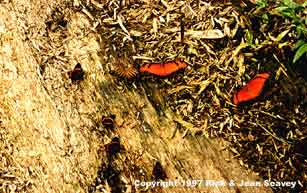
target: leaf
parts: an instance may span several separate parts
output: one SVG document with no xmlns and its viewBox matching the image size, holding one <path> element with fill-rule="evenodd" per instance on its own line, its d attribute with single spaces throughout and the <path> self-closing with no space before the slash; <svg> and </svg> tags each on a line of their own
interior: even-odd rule
<svg viewBox="0 0 307 193">
<path fill-rule="evenodd" d="M 282 3 L 283 5 L 291 9 L 295 10 L 296 9 L 300 9 L 301 6 L 295 2 L 292 1 L 294 0 L 283 0 Z"/>
<path fill-rule="evenodd" d="M 303 7 L 298 5 L 294 3 L 287 5 L 286 3 L 286 6 L 281 6 L 274 9 L 272 10 L 278 10 L 276 11 L 285 17 L 287 17 L 293 20 L 295 21 L 293 22 L 299 22 L 300 20 L 300 19 L 297 15 L 297 14 L 299 11 L 303 11 L 304 10 Z"/>
<path fill-rule="evenodd" d="M 194 39 L 220 39 L 225 37 L 224 33 L 221 30 L 217 29 L 210 29 L 212 30 L 207 30 L 203 31 L 199 30 L 189 30 L 185 33 L 188 37 L 189 36 Z"/>
<path fill-rule="evenodd" d="M 290 30 L 286 30 L 284 31 L 277 36 L 276 41 L 278 42 L 282 40 L 284 36 L 286 36 Z"/>
<path fill-rule="evenodd" d="M 258 8 L 262 9 L 260 8 L 265 8 L 267 5 L 267 1 L 265 0 L 257 0 L 256 3 L 258 7 Z"/>
<path fill-rule="evenodd" d="M 280 14 L 284 16 L 285 17 L 287 17 L 293 19 L 295 16 L 295 14 L 293 10 L 288 7 L 279 7 L 277 8 L 276 8 Z"/>
<path fill-rule="evenodd" d="M 252 32 L 250 30 L 246 30 L 246 40 L 248 44 L 248 45 L 252 46 L 253 44 L 254 37 L 253 36 Z"/>
<path fill-rule="evenodd" d="M 305 44 L 305 41 L 301 40 L 298 40 L 295 45 L 294 49 L 298 49 L 300 47 L 304 44 Z"/>
<path fill-rule="evenodd" d="M 298 60 L 306 53 L 307 53 L 307 43 L 306 43 L 302 45 L 301 45 L 296 52 L 294 57 L 293 62 L 294 63 Z"/>
<path fill-rule="evenodd" d="M 265 23 L 269 21 L 269 17 L 268 14 L 264 13 L 261 17 L 262 19 Z"/>
<path fill-rule="evenodd" d="M 303 34 L 301 33 L 306 34 L 307 34 L 307 30 L 304 24 L 298 24 L 296 27 L 297 32 L 299 36 Z"/>
</svg>

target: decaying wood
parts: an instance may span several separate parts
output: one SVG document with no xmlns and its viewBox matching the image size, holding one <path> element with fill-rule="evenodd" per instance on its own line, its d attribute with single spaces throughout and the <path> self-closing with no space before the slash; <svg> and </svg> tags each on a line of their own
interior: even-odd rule
<svg viewBox="0 0 307 193">
<path fill-rule="evenodd" d="M 1 2 L 0 7 L 1 68 L 0 97 L 0 139 L 0 192 L 95 192 L 108 192 L 113 188 L 111 184 L 106 184 L 106 179 L 97 180 L 104 165 L 110 165 L 120 172 L 119 179 L 125 192 L 140 192 L 134 186 L 134 180 L 150 181 L 153 166 L 156 161 L 160 161 L 165 170 L 169 180 L 181 179 L 190 180 L 216 180 L 255 181 L 261 179 L 240 165 L 236 159 L 228 152 L 223 150 L 226 144 L 220 139 L 211 140 L 203 136 L 194 137 L 188 136 L 183 138 L 183 131 L 176 131 L 176 115 L 166 107 L 162 108 L 162 113 L 158 114 L 147 97 L 148 88 L 144 89 L 143 84 L 125 83 L 108 74 L 108 69 L 101 51 L 105 47 L 95 33 L 85 34 L 81 29 L 89 28 L 88 22 L 89 18 L 79 13 L 71 13 L 72 20 L 66 32 L 67 37 L 64 42 L 60 42 L 60 36 L 50 34 L 51 42 L 42 34 L 46 34 L 45 22 L 50 11 L 56 7 L 60 8 L 63 2 L 38 0 L 34 2 L 14 1 Z M 187 188 L 164 188 L 146 191 L 171 192 L 271 192 L 265 187 L 253 187 L 243 188 L 238 186 L 232 187 L 223 187 Z M 86 73 L 86 79 L 78 84 L 73 84 L 62 74 L 72 69 L 77 62 L 81 63 Z M 120 136 L 121 143 L 123 150 L 116 156 L 108 160 L 104 151 L 104 144 L 108 143 L 113 136 Z M 99 124 L 100 117 L 110 114 L 116 115 L 115 122 L 116 127 L 114 131 L 108 131 Z M 63 56 L 56 52 L 65 52 Z"/>
</svg>

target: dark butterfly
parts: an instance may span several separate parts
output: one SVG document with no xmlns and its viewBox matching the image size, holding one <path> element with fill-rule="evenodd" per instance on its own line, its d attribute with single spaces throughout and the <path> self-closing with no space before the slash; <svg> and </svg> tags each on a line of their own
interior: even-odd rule
<svg viewBox="0 0 307 193">
<path fill-rule="evenodd" d="M 113 129 L 114 127 L 114 123 L 115 115 L 112 115 L 108 116 L 102 116 L 102 125 L 107 129 Z"/>
<path fill-rule="evenodd" d="M 83 70 L 80 63 L 78 63 L 74 68 L 72 71 L 67 72 L 68 77 L 74 82 L 77 81 L 84 80 L 84 76 L 85 72 Z"/>
<path fill-rule="evenodd" d="M 167 176 L 160 162 L 158 161 L 157 161 L 154 166 L 152 173 L 152 175 L 155 179 L 156 180 L 160 180 L 158 179 L 164 180 L 168 177 Z"/>
<path fill-rule="evenodd" d="M 132 61 L 125 57 L 117 57 L 119 58 L 115 59 L 114 66 L 114 70 L 113 72 L 117 75 L 122 78 L 131 79 L 135 78 L 136 77 L 138 73 L 137 69 L 133 66 Z"/>
<path fill-rule="evenodd" d="M 112 157 L 111 156 L 116 154 L 120 152 L 121 146 L 119 137 L 113 137 L 110 143 L 109 143 L 104 146 L 108 157 Z"/>
<path fill-rule="evenodd" d="M 125 67 L 118 65 L 116 65 L 114 70 L 115 74 L 117 74 L 119 77 L 129 79 L 133 79 L 138 73 L 137 68 L 136 70 L 133 66 L 125 68 Z"/>
</svg>

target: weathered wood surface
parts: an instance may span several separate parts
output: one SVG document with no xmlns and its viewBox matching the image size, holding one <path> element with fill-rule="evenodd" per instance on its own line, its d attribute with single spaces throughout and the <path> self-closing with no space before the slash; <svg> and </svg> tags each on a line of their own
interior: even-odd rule
<svg viewBox="0 0 307 193">
<path fill-rule="evenodd" d="M 90 30 L 90 26 L 86 16 L 79 12 L 72 12 L 65 39 L 59 35 L 46 37 L 45 24 L 52 9 L 61 6 L 62 2 L 38 0 L 32 2 L 31 1 L 2 1 L 0 5 L 0 34 L 1 48 L 0 59 L 1 63 L 0 106 L 1 125 L 0 130 L 0 192 L 88 192 L 91 187 L 97 191 L 106 192 L 110 191 L 111 187 L 103 183 L 101 188 L 93 184 L 100 166 L 109 162 L 106 158 L 103 145 L 109 142 L 111 137 L 116 135 L 120 136 L 124 149 L 112 162 L 112 166 L 121 171 L 120 180 L 126 186 L 126 192 L 141 192 L 133 186 L 135 180 L 150 180 L 152 167 L 156 160 L 160 160 L 166 171 L 169 180 L 181 179 L 190 180 L 214 180 L 257 181 L 261 179 L 251 172 L 240 166 L 238 162 L 229 152 L 222 150 L 227 144 L 221 139 L 209 139 L 203 136 L 194 137 L 188 136 L 182 137 L 184 131 L 176 131 L 175 115 L 168 107 L 163 108 L 162 116 L 157 113 L 147 97 L 147 91 L 140 85 L 129 87 L 109 74 L 102 55 L 103 43 L 99 40 L 99 36 Z M 223 187 L 185 188 L 164 188 L 147 191 L 168 192 L 271 192 L 265 187 L 253 187 L 243 188 L 238 186 L 232 187 Z M 78 84 L 73 84 L 62 74 L 74 66 L 79 61 L 87 72 L 86 80 Z M 109 113 L 116 114 L 116 131 L 108 132 L 98 123 L 101 116 Z M 40 66 L 45 63 L 44 73 L 40 73 Z"/>
</svg>

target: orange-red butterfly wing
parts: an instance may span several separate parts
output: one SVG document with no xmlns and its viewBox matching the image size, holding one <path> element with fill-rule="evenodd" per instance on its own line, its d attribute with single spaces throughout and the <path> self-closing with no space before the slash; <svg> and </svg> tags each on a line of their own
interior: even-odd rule
<svg viewBox="0 0 307 193">
<path fill-rule="evenodd" d="M 238 105 L 240 103 L 249 101 L 254 99 L 260 95 L 264 87 L 266 82 L 270 75 L 268 74 L 270 73 L 262 73 L 257 75 L 244 86 L 234 95 L 233 99 L 233 103 L 236 105 Z"/>
<path fill-rule="evenodd" d="M 140 72 L 149 72 L 149 73 L 161 76 L 163 76 L 165 73 L 163 65 L 158 63 L 155 63 L 151 64 L 147 64 L 143 66 L 140 68 Z"/>
<path fill-rule="evenodd" d="M 180 59 L 176 59 L 174 62 L 176 63 L 180 70 L 181 69 L 185 68 L 189 65 L 187 63 Z"/>
<path fill-rule="evenodd" d="M 143 72 L 147 72 L 153 74 L 164 77 L 169 75 L 181 69 L 186 67 L 187 65 L 185 62 L 178 59 L 174 60 L 176 61 L 171 61 L 164 63 L 158 63 L 146 64 L 141 67 L 140 70 L 141 74 Z"/>
<path fill-rule="evenodd" d="M 179 70 L 180 69 L 178 64 L 173 61 L 168 61 L 170 62 L 167 62 L 163 64 L 164 72 L 163 76 L 167 76 Z"/>
</svg>

